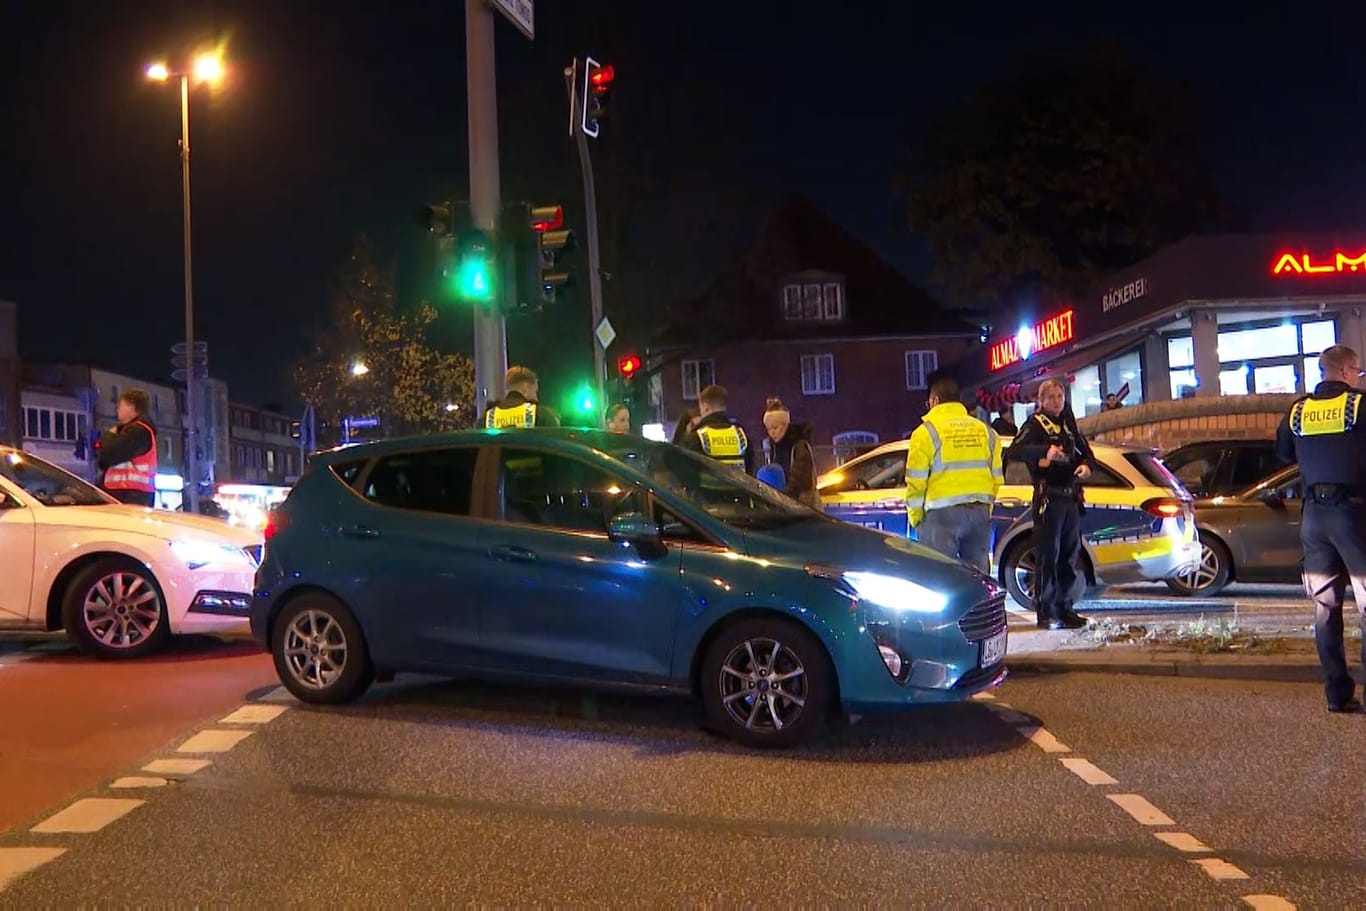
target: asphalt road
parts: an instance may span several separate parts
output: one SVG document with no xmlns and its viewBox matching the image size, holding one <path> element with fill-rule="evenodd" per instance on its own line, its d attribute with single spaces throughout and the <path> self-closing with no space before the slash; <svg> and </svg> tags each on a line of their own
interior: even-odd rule
<svg viewBox="0 0 1366 911">
<path fill-rule="evenodd" d="M 0 908 L 161 905 L 432 907 L 456 904 L 689 905 L 866 904 L 891 907 L 1248 907 L 1253 895 L 1258 907 L 1366 907 L 1366 716 L 1329 716 L 1317 685 L 1078 675 L 1014 678 L 989 701 L 839 727 L 817 745 L 780 755 L 741 751 L 704 733 L 691 703 L 400 678 L 350 708 L 307 708 L 268 688 L 246 694 L 249 711 L 204 718 L 101 782 L 0 833 Z"/>
</svg>

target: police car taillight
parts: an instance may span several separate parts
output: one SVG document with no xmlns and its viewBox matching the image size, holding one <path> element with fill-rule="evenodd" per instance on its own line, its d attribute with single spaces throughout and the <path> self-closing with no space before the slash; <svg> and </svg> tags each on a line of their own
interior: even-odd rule
<svg viewBox="0 0 1366 911">
<path fill-rule="evenodd" d="M 1185 505 L 1179 500 L 1168 498 L 1155 498 L 1145 501 L 1142 505 L 1142 509 L 1152 515 L 1161 518 L 1176 518 L 1182 516 L 1185 511 Z"/>
</svg>

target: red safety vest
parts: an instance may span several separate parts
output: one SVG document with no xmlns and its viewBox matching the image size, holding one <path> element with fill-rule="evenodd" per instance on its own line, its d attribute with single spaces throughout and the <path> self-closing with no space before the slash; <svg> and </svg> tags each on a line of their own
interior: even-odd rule
<svg viewBox="0 0 1366 911">
<path fill-rule="evenodd" d="M 104 480 L 104 487 L 109 490 L 129 490 L 150 493 L 155 493 L 155 476 L 157 472 L 157 456 L 156 435 L 151 426 L 141 421 L 133 421 L 142 426 L 148 431 L 152 444 L 148 451 L 126 462 L 114 465 L 107 469 Z"/>
</svg>

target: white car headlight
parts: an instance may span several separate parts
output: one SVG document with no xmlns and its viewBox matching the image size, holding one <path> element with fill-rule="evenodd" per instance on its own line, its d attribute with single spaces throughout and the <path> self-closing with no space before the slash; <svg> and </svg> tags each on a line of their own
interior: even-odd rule
<svg viewBox="0 0 1366 911">
<path fill-rule="evenodd" d="M 188 569 L 195 570 L 211 564 L 237 566 L 250 569 L 254 567 L 250 557 L 242 548 L 234 546 L 194 539 L 184 539 L 171 542 L 170 546 L 178 558 L 184 561 Z"/>
<path fill-rule="evenodd" d="M 841 573 L 844 581 L 858 594 L 859 598 L 888 609 L 924 613 L 941 613 L 949 603 L 948 597 L 925 586 L 904 578 L 871 572 L 856 571 Z"/>
</svg>

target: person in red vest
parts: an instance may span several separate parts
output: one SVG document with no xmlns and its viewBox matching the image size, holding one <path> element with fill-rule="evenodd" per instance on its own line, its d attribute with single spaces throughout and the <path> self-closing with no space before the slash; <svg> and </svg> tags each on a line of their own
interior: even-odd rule
<svg viewBox="0 0 1366 911">
<path fill-rule="evenodd" d="M 130 388 L 122 393 L 118 402 L 118 425 L 103 434 L 97 444 L 99 467 L 104 471 L 103 488 L 122 503 L 152 507 L 155 502 L 155 479 L 157 471 L 156 431 L 147 413 L 151 401 L 145 390 Z"/>
</svg>

